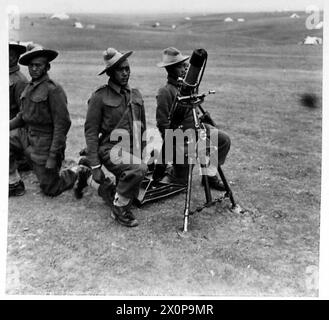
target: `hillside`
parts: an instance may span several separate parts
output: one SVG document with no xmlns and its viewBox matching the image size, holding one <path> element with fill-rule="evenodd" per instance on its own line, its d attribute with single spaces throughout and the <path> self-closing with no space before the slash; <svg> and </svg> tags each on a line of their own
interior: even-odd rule
<svg viewBox="0 0 329 320">
<path fill-rule="evenodd" d="M 182 227 L 185 194 L 133 209 L 140 224 L 132 230 L 119 225 L 110 218 L 110 210 L 93 189 L 87 188 L 84 198 L 76 200 L 72 190 L 54 198 L 43 197 L 32 173 L 23 175 L 27 193 L 21 198 L 9 198 L 7 272 L 7 294 L 65 295 L 224 296 L 317 297 L 319 290 L 319 265 L 322 133 L 322 46 L 303 46 L 298 44 L 305 34 L 322 36 L 322 31 L 308 31 L 305 27 L 306 14 L 300 13 L 301 19 L 289 19 L 290 13 L 277 13 L 218 14 L 193 16 L 155 16 L 71 15 L 71 20 L 53 21 L 43 15 L 23 16 L 19 33 L 11 33 L 11 37 L 24 41 L 33 41 L 59 51 L 59 56 L 51 64 L 50 77 L 61 84 L 66 91 L 72 124 L 68 135 L 65 167 L 78 161 L 78 152 L 85 146 L 84 127 L 88 98 L 95 89 L 106 82 L 106 76 L 96 76 L 103 68 L 102 51 L 110 46 L 122 51 L 135 50 L 129 60 L 131 71 L 130 85 L 140 89 L 143 96 L 148 127 L 155 127 L 156 91 L 166 80 L 165 70 L 155 66 L 161 59 L 162 48 L 174 45 L 188 55 L 197 47 L 204 47 L 210 55 L 199 91 L 215 90 L 217 94 L 207 97 L 204 106 L 222 131 L 231 137 L 231 148 L 223 169 L 238 204 L 247 211 L 239 213 L 230 210 L 229 201 L 223 201 L 190 217 L 189 232 L 186 237 L 180 237 L 177 231 Z M 204 204 L 205 199 L 198 168 L 194 168 L 191 209 Z M 300 104 L 301 94 L 314 94 L 319 99 L 313 108 Z M 95 29 L 74 29 L 72 23 L 95 24 Z M 228 16 L 245 18 L 245 22 L 222 22 Z M 218 192 L 212 192 L 213 198 L 218 198 Z M 22 71 L 27 75 L 28 69 L 22 66 Z M 153 27 L 155 22 L 161 23 L 158 27 Z"/>
<path fill-rule="evenodd" d="M 311 35 L 322 36 L 322 30 L 306 30 L 305 25 L 306 14 L 300 13 L 300 19 L 293 19 L 289 17 L 291 13 L 262 13 L 220 14 L 193 16 L 188 20 L 180 16 L 169 17 L 167 16 L 153 17 L 98 15 L 77 15 L 72 14 L 69 20 L 62 21 L 49 19 L 49 16 L 41 15 L 35 15 L 23 16 L 21 20 L 21 30 L 10 33 L 10 38 L 25 41 L 31 41 L 38 42 L 47 47 L 51 47 L 60 50 L 102 50 L 108 46 L 118 47 L 123 50 L 130 49 L 137 50 L 162 49 L 164 41 L 170 40 L 171 45 L 179 47 L 183 50 L 193 47 L 206 47 L 210 49 L 239 48 L 261 46 L 278 46 L 296 44 L 304 38 L 306 34 Z M 80 21 L 83 25 L 94 24 L 96 29 L 77 29 L 73 27 L 74 21 Z M 236 21 L 228 23 L 223 20 L 229 15 Z M 243 17 L 246 22 L 236 22 L 237 17 Z M 158 27 L 153 26 L 155 22 L 160 22 Z M 171 28 L 174 24 L 175 29 Z"/>
</svg>

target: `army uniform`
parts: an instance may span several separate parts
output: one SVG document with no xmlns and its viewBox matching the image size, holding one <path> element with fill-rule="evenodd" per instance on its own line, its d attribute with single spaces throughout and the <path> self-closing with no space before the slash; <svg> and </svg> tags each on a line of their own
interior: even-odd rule
<svg viewBox="0 0 329 320">
<path fill-rule="evenodd" d="M 141 152 L 146 144 L 141 141 L 142 135 L 146 128 L 144 104 L 141 94 L 137 89 L 132 89 L 127 85 L 124 89 L 110 80 L 107 84 L 97 89 L 92 95 L 88 102 L 88 109 L 85 124 L 85 136 L 87 147 L 87 158 L 92 168 L 103 164 L 108 171 L 112 172 L 116 178 L 116 192 L 127 198 L 132 199 L 138 195 L 140 184 L 146 174 L 147 166 L 141 162 Z M 117 146 L 118 141 L 112 141 L 110 136 L 114 129 L 123 130 L 129 134 L 130 143 L 120 151 L 120 160 L 114 158 L 115 152 L 113 152 Z M 99 194 L 108 202 L 104 184 L 100 185 Z M 140 125 L 140 129 L 134 127 L 137 123 Z"/>
<path fill-rule="evenodd" d="M 10 123 L 10 128 L 12 131 L 10 137 L 10 173 L 14 172 L 17 168 L 16 158 L 18 153 L 23 151 L 33 164 L 33 169 L 40 183 L 40 186 L 44 194 L 51 196 L 57 196 L 65 190 L 73 187 L 75 181 L 77 177 L 76 173 L 69 169 L 59 172 L 62 162 L 66 145 L 66 136 L 71 124 L 69 113 L 67 107 L 67 98 L 65 93 L 61 86 L 52 80 L 51 80 L 47 74 L 36 82 L 30 81 L 20 96 L 22 109 Z M 46 169 L 46 164 L 48 160 L 56 161 L 56 168 L 52 169 Z M 22 135 L 20 131 L 15 129 L 26 125 L 27 135 Z"/>
<path fill-rule="evenodd" d="M 28 82 L 27 78 L 23 74 L 20 70 L 20 67 L 17 65 L 9 68 L 9 101 L 10 105 L 9 112 L 10 119 L 14 118 L 20 110 L 20 96 Z M 22 154 L 17 156 L 17 163 L 19 171 L 27 171 L 32 169 L 32 166 L 29 160 Z M 24 136 L 28 135 L 25 127 L 23 127 L 16 130 L 20 131 L 20 135 Z M 9 134 L 13 134 L 12 132 Z"/>
<path fill-rule="evenodd" d="M 26 78 L 20 70 L 20 68 L 17 64 L 16 66 L 10 68 L 9 71 L 9 90 L 10 96 L 9 94 L 10 110 L 10 119 L 14 118 L 20 110 L 20 96 L 21 94 L 28 82 L 27 78 Z"/>
<path fill-rule="evenodd" d="M 179 92 L 179 85 L 176 79 L 168 75 L 167 84 L 159 89 L 156 98 L 157 102 L 156 117 L 157 126 L 164 140 L 165 130 L 170 128 L 169 115 L 175 99 L 176 96 Z M 217 161 L 216 166 L 223 165 L 230 148 L 230 139 L 228 135 L 218 130 L 214 127 L 208 124 L 205 124 L 208 138 L 212 141 L 216 141 L 218 148 Z M 193 112 L 191 108 L 183 108 L 182 110 L 178 110 L 175 116 L 181 118 L 181 129 L 184 130 L 191 128 L 195 128 L 194 125 Z M 172 168 L 171 174 L 179 180 L 183 182 L 187 180 L 188 168 L 186 164 L 174 164 Z M 188 146 L 179 146 L 181 149 L 176 151 L 180 152 L 185 152 Z M 177 147 L 174 145 L 175 151 Z"/>
</svg>

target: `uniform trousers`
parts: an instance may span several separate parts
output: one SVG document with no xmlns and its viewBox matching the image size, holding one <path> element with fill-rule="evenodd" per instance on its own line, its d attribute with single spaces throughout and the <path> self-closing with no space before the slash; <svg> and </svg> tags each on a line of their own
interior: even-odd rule
<svg viewBox="0 0 329 320">
<path fill-rule="evenodd" d="M 132 199 L 138 197 L 140 185 L 144 177 L 147 172 L 148 168 L 146 164 L 142 162 L 141 158 L 136 156 L 129 152 L 115 146 L 110 148 L 106 148 L 102 147 L 100 152 L 100 156 L 102 163 L 108 171 L 112 173 L 116 178 L 116 192 L 126 198 Z M 104 193 L 101 188 L 98 193 Z M 106 186 L 101 186 L 99 187 L 106 189 Z"/>
<path fill-rule="evenodd" d="M 18 128 L 10 131 L 10 164 L 9 172 L 11 177 L 17 175 L 17 158 L 24 154 L 26 157 L 32 164 L 34 173 L 35 173 L 40 184 L 40 187 L 43 193 L 48 196 L 56 196 L 73 187 L 78 175 L 71 169 L 60 170 L 62 160 L 57 160 L 57 167 L 53 169 L 48 169 L 45 167 L 46 159 L 43 161 L 37 162 L 31 159 L 31 154 L 37 154 L 39 150 L 35 150 L 30 143 L 31 138 L 25 128 Z M 42 135 L 40 135 L 41 139 Z"/>
</svg>

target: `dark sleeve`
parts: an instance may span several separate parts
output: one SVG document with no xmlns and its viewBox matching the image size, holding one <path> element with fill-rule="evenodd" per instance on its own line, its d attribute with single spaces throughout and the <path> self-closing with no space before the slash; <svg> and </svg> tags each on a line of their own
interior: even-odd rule
<svg viewBox="0 0 329 320">
<path fill-rule="evenodd" d="M 88 103 L 88 108 L 84 127 L 85 131 L 85 138 L 88 152 L 87 153 L 88 160 L 90 161 L 91 166 L 96 166 L 101 164 L 98 154 L 99 138 L 99 134 L 101 129 L 102 117 L 102 101 L 98 95 L 93 94 Z"/>
<path fill-rule="evenodd" d="M 23 127 L 25 124 L 25 123 L 22 116 L 23 116 L 23 115 L 22 111 L 18 113 L 14 118 L 10 120 L 10 130 L 13 130 L 19 127 Z"/>
<path fill-rule="evenodd" d="M 145 111 L 144 100 L 141 107 L 141 116 L 142 130 L 141 134 L 142 134 L 141 136 L 143 139 L 143 135 L 146 130 L 146 118 Z M 142 150 L 144 150 L 146 146 L 146 141 L 142 139 Z"/>
<path fill-rule="evenodd" d="M 66 95 L 64 91 L 61 87 L 58 86 L 53 89 L 50 89 L 48 93 L 48 98 L 50 110 L 52 116 L 54 129 L 53 134 L 53 138 L 52 143 L 50 148 L 50 152 L 49 156 L 55 159 L 57 154 L 62 152 L 63 148 L 65 148 L 66 138 L 68 132 L 71 125 L 71 122 L 67 106 L 67 99 Z"/>
<path fill-rule="evenodd" d="M 156 118 L 157 126 L 162 136 L 163 134 L 164 136 L 164 130 L 169 128 L 170 127 L 170 123 L 169 118 L 170 112 L 173 102 L 173 100 L 168 90 L 164 87 L 160 88 L 158 92 L 156 97 L 157 103 L 156 114 Z"/>
<path fill-rule="evenodd" d="M 14 95 L 15 103 L 19 108 L 20 111 L 21 109 L 21 102 L 20 97 L 27 84 L 27 82 L 22 81 L 24 80 L 19 80 L 15 85 Z"/>
</svg>

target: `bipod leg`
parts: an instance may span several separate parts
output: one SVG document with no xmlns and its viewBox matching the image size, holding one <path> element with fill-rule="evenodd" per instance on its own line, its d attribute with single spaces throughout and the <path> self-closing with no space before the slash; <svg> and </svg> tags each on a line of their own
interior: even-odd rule
<svg viewBox="0 0 329 320">
<path fill-rule="evenodd" d="M 218 166 L 218 171 L 222 181 L 226 190 L 226 192 L 229 197 L 232 204 L 232 209 L 234 209 L 237 205 L 234 199 L 233 194 L 228 183 L 222 170 L 220 166 Z"/>
<path fill-rule="evenodd" d="M 206 206 L 212 203 L 212 197 L 210 189 L 208 177 L 205 170 L 204 171 L 205 166 L 203 165 L 201 165 L 201 171 L 203 175 L 202 174 L 202 179 L 204 187 L 205 194 L 206 200 Z M 206 174 L 203 174 L 204 173 Z"/>
<path fill-rule="evenodd" d="M 190 206 L 191 194 L 192 182 L 192 178 L 193 164 L 189 164 L 188 167 L 188 180 L 187 191 L 185 199 L 184 219 L 184 221 L 183 232 L 187 232 L 189 219 Z"/>
</svg>

